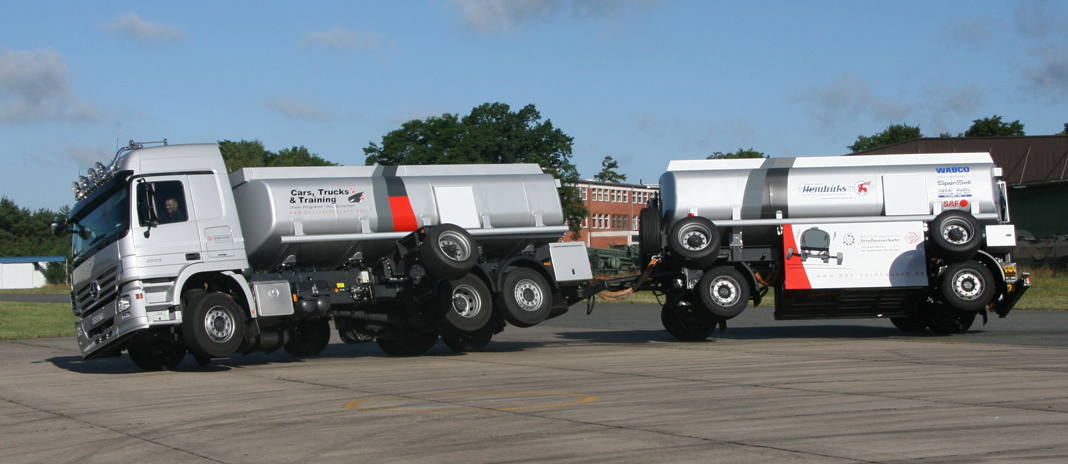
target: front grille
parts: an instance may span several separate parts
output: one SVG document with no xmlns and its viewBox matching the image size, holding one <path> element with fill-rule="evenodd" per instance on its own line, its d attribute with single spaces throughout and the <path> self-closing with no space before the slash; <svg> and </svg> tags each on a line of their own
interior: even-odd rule
<svg viewBox="0 0 1068 464">
<path fill-rule="evenodd" d="M 76 316 L 83 317 L 92 313 L 114 300 L 118 293 L 119 266 L 114 266 L 98 276 L 95 280 L 98 284 L 100 289 L 98 295 L 94 298 L 90 289 L 94 281 L 88 281 L 82 286 L 74 291 L 72 295 L 73 311 Z"/>
</svg>

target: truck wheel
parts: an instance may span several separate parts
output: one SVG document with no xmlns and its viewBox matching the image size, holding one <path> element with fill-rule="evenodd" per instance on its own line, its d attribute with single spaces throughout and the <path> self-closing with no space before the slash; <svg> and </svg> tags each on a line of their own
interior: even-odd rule
<svg viewBox="0 0 1068 464">
<path fill-rule="evenodd" d="M 687 298 L 671 297 L 663 307 L 661 313 L 661 320 L 664 327 L 671 335 L 681 341 L 701 341 L 707 339 L 717 327 L 718 322 L 714 316 L 696 305 Z"/>
<path fill-rule="evenodd" d="M 669 246 L 678 256 L 698 264 L 698 266 L 712 262 L 718 257 L 721 236 L 718 228 L 707 218 L 692 216 L 679 221 L 672 227 L 668 237 Z"/>
<path fill-rule="evenodd" d="M 474 332 L 456 337 L 446 336 L 441 337 L 442 341 L 453 351 L 457 353 L 482 351 L 488 345 L 492 338 L 494 332 L 488 326 Z"/>
<path fill-rule="evenodd" d="M 177 366 L 185 357 L 186 351 L 184 347 L 170 347 L 163 349 L 132 348 L 127 351 L 134 364 L 146 371 L 170 370 Z"/>
<path fill-rule="evenodd" d="M 694 291 L 698 293 L 701 303 L 714 315 L 725 320 L 735 317 L 745 309 L 749 301 L 750 291 L 747 281 L 737 269 L 729 266 L 719 266 L 704 273 Z"/>
<path fill-rule="evenodd" d="M 995 293 L 993 276 L 991 272 L 983 265 L 975 261 L 965 261 L 965 262 L 949 265 L 943 273 L 941 285 L 941 291 L 944 303 L 951 308 L 963 311 L 977 311 L 989 304 Z"/>
<path fill-rule="evenodd" d="M 476 243 L 469 233 L 456 225 L 448 224 L 443 224 L 429 229 L 420 248 L 420 255 L 424 265 L 429 273 L 439 278 L 447 280 L 456 280 L 469 273 L 478 261 L 478 249 Z"/>
<path fill-rule="evenodd" d="M 283 347 L 286 352 L 294 356 L 301 357 L 306 357 L 315 356 L 321 353 L 329 344 L 331 333 L 328 319 L 300 320 L 290 331 L 290 337 Z"/>
<path fill-rule="evenodd" d="M 438 336 L 435 332 L 425 332 L 413 333 L 409 332 L 393 338 L 378 338 L 377 343 L 384 353 L 390 356 L 404 357 L 411 356 L 418 356 L 428 351 L 437 343 Z"/>
<path fill-rule="evenodd" d="M 194 295 L 183 309 L 182 334 L 192 354 L 208 358 L 226 357 L 238 349 L 243 339 L 244 316 L 242 311 L 230 296 L 223 293 L 215 292 Z"/>
<path fill-rule="evenodd" d="M 500 296 L 501 302 L 500 306 L 507 321 L 513 325 L 522 328 L 534 326 L 546 319 L 550 312 L 553 298 L 552 292 L 547 282 L 538 272 L 528 268 L 518 267 L 509 271 L 505 274 L 504 281 Z"/>
<path fill-rule="evenodd" d="M 936 216 L 929 226 L 930 236 L 930 247 L 932 255 L 951 263 L 961 262 L 973 258 L 981 245 L 981 236 L 978 223 L 970 214 L 956 210 L 947 210 Z"/>
<path fill-rule="evenodd" d="M 932 332 L 942 335 L 958 334 L 966 332 L 973 325 L 977 312 L 952 311 L 950 312 L 934 313 L 928 316 L 927 321 L 928 325 Z"/>
<path fill-rule="evenodd" d="M 909 316 L 907 317 L 893 317 L 889 319 L 895 327 L 905 332 L 917 332 L 922 331 L 928 327 L 928 324 L 926 320 L 917 316 Z"/>
<path fill-rule="evenodd" d="M 447 281 L 442 284 L 440 295 L 440 304 L 444 311 L 441 322 L 443 334 L 459 336 L 482 329 L 490 320 L 493 308 L 491 295 L 483 280 L 471 273 L 456 280 Z"/>
<path fill-rule="evenodd" d="M 644 271 L 648 265 L 652 257 L 662 252 L 662 229 L 660 213 L 660 209 L 647 207 L 641 210 L 639 214 L 639 250 L 640 268 Z"/>
</svg>

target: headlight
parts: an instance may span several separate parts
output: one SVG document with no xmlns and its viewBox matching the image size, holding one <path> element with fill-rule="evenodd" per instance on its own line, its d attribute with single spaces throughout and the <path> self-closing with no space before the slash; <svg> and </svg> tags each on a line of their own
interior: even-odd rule
<svg viewBox="0 0 1068 464">
<path fill-rule="evenodd" d="M 131 300 L 128 295 L 124 295 L 119 299 L 116 312 L 123 312 L 131 308 Z"/>
</svg>

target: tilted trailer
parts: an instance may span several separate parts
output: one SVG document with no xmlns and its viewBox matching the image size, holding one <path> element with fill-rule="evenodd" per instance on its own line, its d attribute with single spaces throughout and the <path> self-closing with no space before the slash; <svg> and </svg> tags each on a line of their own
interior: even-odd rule
<svg viewBox="0 0 1068 464">
<path fill-rule="evenodd" d="M 640 212 L 639 233 L 642 261 L 647 263 L 643 288 L 661 292 L 667 297 L 661 313 L 665 329 L 682 340 L 701 340 L 742 312 L 750 301 L 758 305 L 769 288 L 775 290 L 775 319 L 860 318 L 887 318 L 905 332 L 929 329 L 940 334 L 966 331 L 980 314 L 985 323 L 989 310 L 1004 318 L 1031 284 L 1027 273 L 1019 273 L 1011 255 L 1016 242 L 1001 174 L 987 153 L 672 161 L 660 181 L 661 195 Z M 634 282 L 619 280 L 617 286 L 631 286 Z"/>
</svg>

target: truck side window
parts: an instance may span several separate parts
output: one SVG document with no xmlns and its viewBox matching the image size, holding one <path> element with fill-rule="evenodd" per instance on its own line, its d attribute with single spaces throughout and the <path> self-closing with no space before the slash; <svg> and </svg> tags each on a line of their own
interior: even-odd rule
<svg viewBox="0 0 1068 464">
<path fill-rule="evenodd" d="M 151 183 L 151 187 L 144 184 L 139 185 L 137 200 L 140 225 L 144 226 L 150 222 L 147 212 L 149 208 L 154 208 L 155 214 L 159 224 L 183 222 L 188 220 L 187 207 L 183 185 L 180 181 L 164 181 Z M 151 194 L 151 201 L 148 200 Z"/>
</svg>

